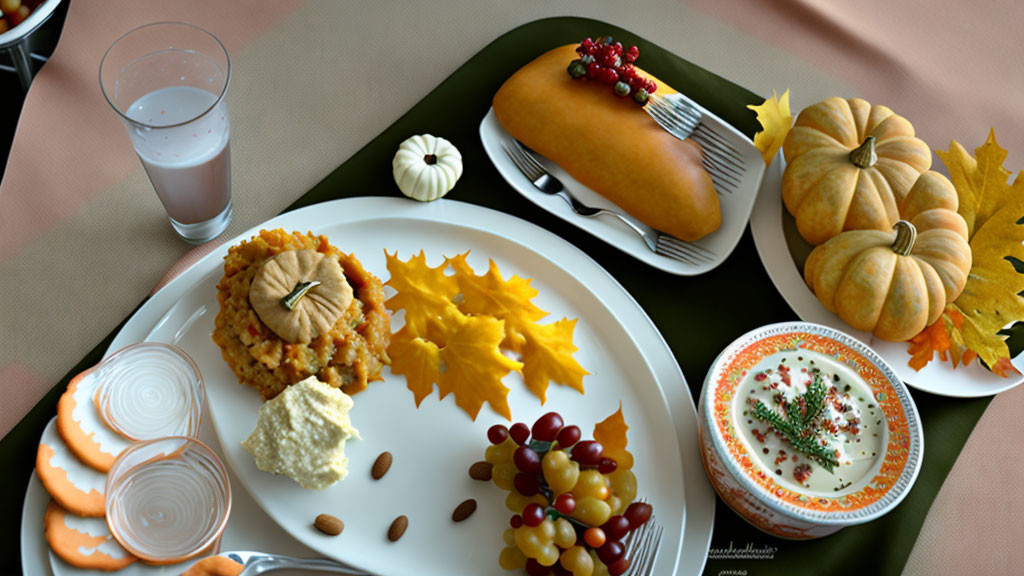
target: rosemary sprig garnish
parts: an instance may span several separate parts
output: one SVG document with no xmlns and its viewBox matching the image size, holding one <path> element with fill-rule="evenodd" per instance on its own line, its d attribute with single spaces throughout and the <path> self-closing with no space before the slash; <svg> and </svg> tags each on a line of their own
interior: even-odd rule
<svg viewBox="0 0 1024 576">
<path fill-rule="evenodd" d="M 767 424 L 784 436 L 796 450 L 818 463 L 830 473 L 839 463 L 834 452 L 821 444 L 817 435 L 818 425 L 814 422 L 822 412 L 825 406 L 826 388 L 819 371 L 815 370 L 807 392 L 785 405 L 785 417 L 771 410 L 760 400 L 753 404 L 753 416 L 758 420 Z"/>
</svg>

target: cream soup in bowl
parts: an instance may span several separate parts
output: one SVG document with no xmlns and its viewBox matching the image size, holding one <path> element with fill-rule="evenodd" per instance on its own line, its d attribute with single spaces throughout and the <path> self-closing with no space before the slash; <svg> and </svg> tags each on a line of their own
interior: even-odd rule
<svg viewBox="0 0 1024 576">
<path fill-rule="evenodd" d="M 728 346 L 713 363 L 706 379 L 699 404 L 701 455 L 710 480 L 722 499 L 746 520 L 765 531 L 784 538 L 807 539 L 828 535 L 846 526 L 873 520 L 891 510 L 905 497 L 919 470 L 923 448 L 923 436 L 917 412 L 907 389 L 888 365 L 866 345 L 832 328 L 803 322 L 768 325 L 744 335 Z"/>
</svg>

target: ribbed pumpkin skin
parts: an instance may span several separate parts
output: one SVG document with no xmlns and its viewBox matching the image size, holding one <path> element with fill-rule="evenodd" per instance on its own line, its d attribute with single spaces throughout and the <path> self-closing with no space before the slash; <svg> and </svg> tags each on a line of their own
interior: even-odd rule
<svg viewBox="0 0 1024 576">
<path fill-rule="evenodd" d="M 872 333 L 883 340 L 902 341 L 910 339 L 939 318 L 947 303 L 953 302 L 963 290 L 972 262 L 966 223 L 956 211 L 958 204 L 955 189 L 945 177 L 935 172 L 924 172 L 897 207 L 900 217 L 912 224 L 917 231 L 916 241 L 909 255 L 898 255 L 892 247 L 897 235 L 893 230 L 859 230 L 842 232 L 813 250 L 805 263 L 804 272 L 805 281 L 824 306 L 856 329 Z"/>
<path fill-rule="evenodd" d="M 898 218 L 898 207 L 920 174 L 931 167 L 931 152 L 926 143 L 916 137 L 912 124 L 885 106 L 874 106 L 862 99 L 845 99 L 834 97 L 804 109 L 799 115 L 783 146 L 784 157 L 787 163 L 782 182 L 783 201 L 788 211 L 795 217 L 798 230 L 805 240 L 816 246 L 845 230 L 890 230 Z M 877 162 L 869 168 L 858 167 L 849 158 L 851 152 L 865 142 L 867 136 L 874 136 Z"/>
</svg>

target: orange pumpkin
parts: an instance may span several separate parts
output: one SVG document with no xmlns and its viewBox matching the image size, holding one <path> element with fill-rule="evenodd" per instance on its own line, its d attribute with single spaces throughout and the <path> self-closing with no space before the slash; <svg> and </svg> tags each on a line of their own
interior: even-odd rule
<svg viewBox="0 0 1024 576">
<path fill-rule="evenodd" d="M 900 218 L 890 230 L 854 230 L 840 233 L 812 251 L 804 266 L 805 281 L 825 307 L 838 315 L 855 329 L 874 333 L 879 338 L 891 341 L 904 341 L 910 339 L 939 318 L 947 303 L 953 302 L 963 290 L 972 262 L 966 222 L 957 212 L 958 197 L 951 183 L 942 175 L 929 171 L 920 176 L 897 208 Z"/>
<path fill-rule="evenodd" d="M 783 151 L 787 165 L 783 175 L 782 192 L 785 207 L 795 218 L 799 233 L 811 244 L 818 245 L 845 230 L 875 229 L 890 230 L 898 218 L 898 207 L 920 174 L 931 167 L 931 152 L 926 143 L 916 137 L 912 124 L 885 106 L 875 106 L 861 99 L 844 99 L 835 97 L 809 107 L 801 112 L 784 142 Z"/>
</svg>

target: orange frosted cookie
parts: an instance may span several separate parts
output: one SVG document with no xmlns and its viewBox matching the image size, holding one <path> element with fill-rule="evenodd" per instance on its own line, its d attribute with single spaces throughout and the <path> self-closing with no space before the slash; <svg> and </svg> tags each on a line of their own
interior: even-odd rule
<svg viewBox="0 0 1024 576">
<path fill-rule="evenodd" d="M 220 556 L 213 556 L 201 560 L 188 569 L 182 576 L 236 576 L 242 572 L 244 566 L 230 559 Z"/>
<path fill-rule="evenodd" d="M 58 403 L 57 416 L 57 430 L 66 445 L 82 462 L 101 472 L 107 472 L 120 452 L 129 446 L 129 441 L 108 427 L 95 406 L 94 395 L 98 380 L 95 376 L 95 368 L 91 368 L 74 377 Z"/>
<path fill-rule="evenodd" d="M 123 549 L 110 533 L 104 519 L 79 517 L 69 513 L 53 500 L 46 509 L 44 524 L 45 536 L 50 547 L 62 560 L 77 568 L 110 571 L 122 569 L 137 560 Z"/>
<path fill-rule="evenodd" d="M 44 430 L 37 453 L 36 472 L 46 489 L 54 500 L 71 513 L 81 516 L 102 517 L 105 513 L 105 500 L 104 495 L 106 475 L 82 463 L 69 449 L 57 432 L 56 419 L 52 419 Z"/>
</svg>

